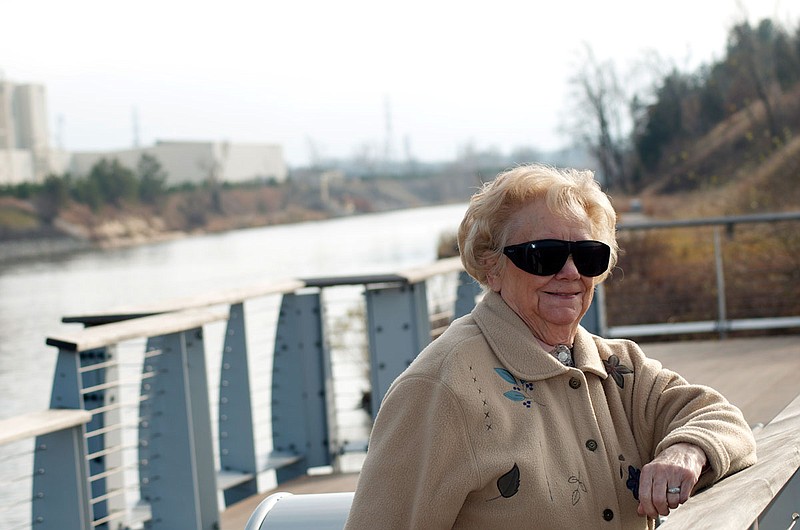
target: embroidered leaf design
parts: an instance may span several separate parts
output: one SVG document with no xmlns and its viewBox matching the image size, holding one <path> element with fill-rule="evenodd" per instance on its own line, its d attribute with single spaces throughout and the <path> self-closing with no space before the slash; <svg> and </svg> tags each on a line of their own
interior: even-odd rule
<svg viewBox="0 0 800 530">
<path fill-rule="evenodd" d="M 581 491 L 586 493 L 587 489 L 585 485 L 580 478 L 580 473 L 577 477 L 573 475 L 568 478 L 568 482 L 572 484 L 578 484 L 572 494 L 572 506 L 576 505 L 580 501 L 581 495 Z"/>
<path fill-rule="evenodd" d="M 572 494 L 572 503 L 573 507 L 575 505 L 579 502 L 580 498 L 580 493 L 578 489 L 576 489 Z"/>
<path fill-rule="evenodd" d="M 503 395 L 509 399 L 513 401 L 522 401 L 526 399 L 525 395 L 518 391 L 508 391 L 503 394 Z"/>
<path fill-rule="evenodd" d="M 517 380 L 508 370 L 501 368 L 495 368 L 496 373 L 506 381 L 512 384 L 517 384 Z"/>
<path fill-rule="evenodd" d="M 523 380 L 518 380 L 507 370 L 503 368 L 494 368 L 494 371 L 505 381 L 513 385 L 511 390 L 505 392 L 503 396 L 512 401 L 519 403 L 530 410 L 532 402 L 535 402 L 541 406 L 545 406 L 533 399 L 532 393 L 534 388 L 534 383 Z"/>
<path fill-rule="evenodd" d="M 607 360 L 603 360 L 604 365 L 608 374 L 612 377 L 615 382 L 620 388 L 624 388 L 624 382 L 623 375 L 630 374 L 634 372 L 625 365 L 621 365 L 619 359 L 616 355 L 611 355 Z"/>
<path fill-rule="evenodd" d="M 519 491 L 520 477 L 520 471 L 518 466 L 515 462 L 512 469 L 497 479 L 497 487 L 500 494 L 496 497 L 487 500 L 486 502 L 493 501 L 501 498 L 508 498 L 513 496 Z"/>
<path fill-rule="evenodd" d="M 518 465 L 515 463 L 510 471 L 501 476 L 497 481 L 497 486 L 501 496 L 505 498 L 511 497 L 518 492 L 520 481 L 520 471 Z"/>
<path fill-rule="evenodd" d="M 585 493 L 586 489 L 586 486 L 578 477 L 574 476 L 570 477 L 569 478 L 569 483 L 572 484 L 576 484 L 579 486 L 575 489 L 582 489 Z"/>
</svg>

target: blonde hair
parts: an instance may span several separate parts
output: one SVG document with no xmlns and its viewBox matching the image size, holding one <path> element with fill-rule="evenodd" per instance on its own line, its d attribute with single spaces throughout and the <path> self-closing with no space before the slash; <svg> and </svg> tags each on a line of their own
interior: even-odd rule
<svg viewBox="0 0 800 530">
<path fill-rule="evenodd" d="M 608 270 L 598 278 L 603 282 L 617 262 L 618 248 L 615 233 L 616 215 L 609 198 L 601 189 L 590 170 L 563 169 L 537 164 L 516 167 L 502 172 L 493 180 L 484 184 L 472 197 L 458 231 L 458 247 L 465 270 L 482 285 L 487 286 L 487 274 L 500 274 L 507 261 L 500 259 L 513 229 L 512 217 L 523 207 L 533 201 L 543 199 L 551 212 L 568 220 L 589 221 L 592 237 L 611 246 L 611 257 Z"/>
</svg>

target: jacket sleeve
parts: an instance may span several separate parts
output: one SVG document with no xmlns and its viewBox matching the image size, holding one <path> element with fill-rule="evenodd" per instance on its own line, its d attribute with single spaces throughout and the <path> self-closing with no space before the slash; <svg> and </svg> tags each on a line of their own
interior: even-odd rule
<svg viewBox="0 0 800 530">
<path fill-rule="evenodd" d="M 658 361 L 647 359 L 636 346 L 630 358 L 634 365 L 635 379 L 632 401 L 634 431 L 638 440 L 646 440 L 648 456 L 652 459 L 668 447 L 679 442 L 686 442 L 700 447 L 706 454 L 709 466 L 700 479 L 697 487 L 705 487 L 728 475 L 752 465 L 756 460 L 756 449 L 754 437 L 740 410 L 729 402 L 718 392 L 707 386 L 691 384 L 673 371 L 663 368 Z"/>
<path fill-rule="evenodd" d="M 359 478 L 346 529 L 387 529 L 414 528 L 437 529 L 452 528 L 468 492 L 475 488 L 478 480 L 474 456 L 465 427 L 464 416 L 458 401 L 450 389 L 439 381 L 423 376 L 412 376 L 396 382 L 384 399 L 371 434 L 367 456 Z"/>
</svg>

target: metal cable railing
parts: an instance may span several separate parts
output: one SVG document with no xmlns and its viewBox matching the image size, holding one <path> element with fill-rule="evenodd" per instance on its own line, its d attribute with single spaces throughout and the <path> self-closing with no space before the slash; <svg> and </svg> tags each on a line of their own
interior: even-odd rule
<svg viewBox="0 0 800 530">
<path fill-rule="evenodd" d="M 800 229 L 800 212 L 778 214 L 678 221 L 651 222 L 623 225 L 618 228 L 618 237 L 623 250 L 617 267 L 604 285 L 607 325 L 605 335 L 617 337 L 654 336 L 699 333 L 716 334 L 723 337 L 731 332 L 800 327 Z"/>
</svg>

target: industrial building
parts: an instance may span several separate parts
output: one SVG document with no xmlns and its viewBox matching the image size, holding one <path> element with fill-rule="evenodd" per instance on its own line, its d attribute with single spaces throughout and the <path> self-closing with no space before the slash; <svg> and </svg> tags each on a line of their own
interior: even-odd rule
<svg viewBox="0 0 800 530">
<path fill-rule="evenodd" d="M 199 141 L 157 141 L 153 146 L 133 149 L 99 152 L 76 152 L 71 155 L 68 170 L 74 175 L 82 176 L 88 174 L 94 164 L 103 159 L 116 159 L 124 166 L 135 169 L 139 159 L 145 153 L 157 159 L 168 176 L 167 184 L 171 186 L 186 183 L 198 184 L 206 181 L 227 182 L 244 182 L 258 179 L 262 180 L 285 181 L 287 174 L 287 168 L 284 160 L 281 146 L 273 144 L 259 143 L 242 143 Z"/>
<path fill-rule="evenodd" d="M 39 182 L 52 171 L 45 94 L 44 86 L 35 84 L 16 84 L 0 79 L 0 185 L 15 184 L 26 182 Z"/>
<path fill-rule="evenodd" d="M 27 182 L 40 183 L 48 175 L 68 172 L 76 176 L 85 176 L 97 162 L 103 159 L 116 159 L 124 166 L 135 169 L 142 154 L 152 155 L 158 160 L 166 173 L 168 186 L 209 181 L 220 182 L 241 182 L 260 180 L 284 181 L 288 173 L 281 145 L 262 143 L 242 143 L 207 141 L 157 141 L 153 146 L 94 152 L 68 152 L 50 147 L 45 90 L 44 86 L 36 84 L 16 84 L 0 78 L 0 185 L 14 185 Z"/>
</svg>

